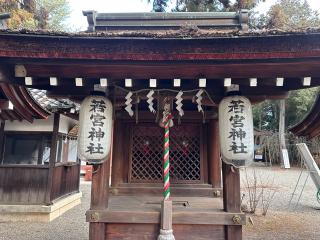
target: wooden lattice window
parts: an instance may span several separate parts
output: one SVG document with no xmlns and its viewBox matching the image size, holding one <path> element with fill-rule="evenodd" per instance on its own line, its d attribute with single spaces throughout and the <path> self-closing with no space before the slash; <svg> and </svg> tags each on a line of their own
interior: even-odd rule
<svg viewBox="0 0 320 240">
<path fill-rule="evenodd" d="M 132 125 L 131 132 L 131 146 L 129 178 L 130 182 L 162 182 L 163 140 L 164 129 L 155 124 L 142 124 L 140 125 Z M 197 183 L 202 180 L 201 167 L 202 167 L 201 146 L 201 125 L 193 124 L 186 124 L 172 127 L 170 130 L 170 155 L 171 173 L 170 177 L 172 182 L 179 183 Z"/>
</svg>

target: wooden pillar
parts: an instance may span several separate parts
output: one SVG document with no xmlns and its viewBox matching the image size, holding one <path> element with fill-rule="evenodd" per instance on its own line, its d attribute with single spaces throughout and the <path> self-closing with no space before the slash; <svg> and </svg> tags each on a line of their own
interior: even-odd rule
<svg viewBox="0 0 320 240">
<path fill-rule="evenodd" d="M 62 149 L 63 150 L 61 154 L 62 157 L 61 162 L 65 163 L 69 161 L 68 157 L 69 153 L 69 140 L 67 139 L 67 135 L 65 136 L 66 140 L 63 141 L 62 146 L 63 146 Z"/>
<path fill-rule="evenodd" d="M 105 210 L 108 206 L 109 185 L 110 167 L 110 157 L 102 164 L 93 166 L 92 184 L 91 191 L 91 203 L 90 210 Z M 89 240 L 105 240 L 105 223 L 90 223 L 89 230 Z"/>
<path fill-rule="evenodd" d="M 122 145 L 124 144 L 123 137 L 124 139 L 123 128 L 125 128 L 124 124 L 119 120 L 116 120 L 114 126 L 113 148 L 113 156 L 112 167 L 111 182 L 111 186 L 116 188 L 119 184 L 124 182 L 123 179 L 123 171 L 124 165 L 123 167 L 124 154 L 125 148 L 129 146 L 127 146 Z"/>
<path fill-rule="evenodd" d="M 209 121 L 208 141 L 208 152 L 209 172 L 209 183 L 211 183 L 214 189 L 215 188 L 221 188 L 221 170 L 220 155 L 219 134 L 218 119 L 214 119 Z"/>
<path fill-rule="evenodd" d="M 2 164 L 4 160 L 4 156 L 5 140 L 5 130 L 4 132 L 5 125 L 5 121 L 1 121 L 0 130 L 0 155 L 1 159 L 0 160 L 0 164 Z"/>
<path fill-rule="evenodd" d="M 109 194 L 109 187 L 110 171 L 112 155 L 112 149 L 111 154 L 107 157 L 106 161 L 102 164 L 97 165 L 93 165 L 92 181 L 91 192 L 91 201 L 90 210 L 104 210 L 108 208 Z M 101 223 L 97 222 L 98 223 L 90 223 L 89 228 L 89 240 L 105 240 L 105 223 Z M 115 125 L 113 131 L 113 135 L 112 140 L 115 136 Z M 113 144 L 114 140 L 112 142 L 111 148 L 113 148 Z"/>
<path fill-rule="evenodd" d="M 53 175 L 55 164 L 57 154 L 57 150 L 58 132 L 59 128 L 60 114 L 58 113 L 54 113 L 53 131 L 51 141 L 50 153 L 49 164 L 49 168 L 46 193 L 45 199 L 45 203 L 49 205 L 52 203 L 51 200 L 51 193 L 53 181 Z"/>
<path fill-rule="evenodd" d="M 240 213 L 240 178 L 239 169 L 237 169 L 228 164 L 222 163 L 223 185 L 223 197 L 224 211 L 229 212 Z M 226 239 L 229 240 L 241 240 L 242 238 L 242 226 L 240 225 L 236 225 L 232 226 L 225 226 Z"/>
</svg>

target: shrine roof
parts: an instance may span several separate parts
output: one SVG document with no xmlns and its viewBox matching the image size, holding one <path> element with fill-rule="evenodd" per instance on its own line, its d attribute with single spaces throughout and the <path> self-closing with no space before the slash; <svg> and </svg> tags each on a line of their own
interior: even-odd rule
<svg viewBox="0 0 320 240">
<path fill-rule="evenodd" d="M 0 103 L 1 107 L 0 118 L 2 120 L 11 120 L 9 121 L 17 120 L 21 121 L 22 120 L 26 120 L 31 122 L 35 119 L 47 119 L 51 112 L 48 111 L 35 100 L 30 93 L 25 87 L 21 86 L 11 85 L 6 83 L 0 82 Z"/>
<path fill-rule="evenodd" d="M 50 112 L 62 111 L 65 110 L 69 111 L 73 108 L 75 112 L 79 112 L 80 106 L 80 104 L 74 102 L 68 99 L 59 99 L 51 98 L 47 96 L 47 91 L 45 90 L 30 88 L 27 89 L 27 90 L 36 103 L 40 105 L 41 107 Z"/>
<path fill-rule="evenodd" d="M 0 83 L 0 103 L 1 107 L 0 118 L 2 120 L 11 120 L 9 121 L 18 120 L 26 120 L 31 122 L 35 119 L 46 119 L 52 112 L 56 112 L 69 113 L 70 109 L 74 109 L 74 113 L 77 114 L 79 111 L 80 105 L 70 100 L 66 99 L 56 99 L 48 97 L 45 90 L 41 90 L 28 88 L 21 86 L 16 86 L 4 83 Z"/>
<path fill-rule="evenodd" d="M 312 138 L 316 137 L 320 135 L 320 93 L 319 93 L 312 107 L 307 115 L 298 123 L 294 126 L 289 129 L 289 131 L 298 136 L 304 136 L 308 138 Z"/>
<path fill-rule="evenodd" d="M 225 29 L 221 30 L 217 29 L 199 29 L 195 26 L 183 26 L 178 29 L 158 30 L 110 30 L 89 32 L 91 31 L 75 32 L 49 31 L 47 30 L 30 30 L 24 29 L 16 30 L 4 29 L 0 30 L 0 35 L 32 36 L 41 37 L 73 38 L 98 39 L 131 39 L 129 38 L 137 39 L 141 38 L 150 39 L 202 39 L 225 38 L 254 37 L 290 36 L 299 35 L 303 35 L 320 34 L 320 28 L 292 29 L 293 30 L 270 29 L 264 29 L 260 30 L 256 29 L 252 29 L 248 31 L 244 31 L 237 29 Z"/>
</svg>

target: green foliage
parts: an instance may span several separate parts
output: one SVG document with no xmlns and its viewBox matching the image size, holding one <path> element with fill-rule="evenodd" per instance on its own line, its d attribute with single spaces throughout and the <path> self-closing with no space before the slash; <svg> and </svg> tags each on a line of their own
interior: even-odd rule
<svg viewBox="0 0 320 240">
<path fill-rule="evenodd" d="M 0 0 L 0 12 L 11 12 L 11 18 L 9 21 L 9 28 L 18 29 L 24 28 L 31 29 L 61 30 L 67 30 L 67 27 L 64 22 L 69 17 L 70 13 L 70 8 L 69 4 L 67 0 L 24 0 L 19 1 L 15 0 Z"/>
<path fill-rule="evenodd" d="M 34 18 L 34 15 L 31 13 L 23 9 L 15 9 L 11 11 L 11 18 L 9 19 L 8 24 L 9 28 L 16 29 L 23 29 L 21 28 L 28 29 L 35 29 L 37 28 L 37 24 Z"/>
<path fill-rule="evenodd" d="M 153 11 L 158 12 L 166 12 L 166 10 L 168 6 L 168 0 L 154 0 L 153 3 Z"/>
<path fill-rule="evenodd" d="M 223 6 L 219 0 L 178 0 L 174 9 L 174 11 L 183 12 L 202 12 L 221 11 L 223 8 Z"/>
<path fill-rule="evenodd" d="M 171 11 L 190 12 L 200 12 L 223 11 L 235 11 L 241 9 L 251 9 L 256 6 L 259 2 L 266 1 L 264 0 L 238 0 L 234 1 L 230 0 L 176 0 L 175 5 Z M 153 11 L 165 11 L 170 9 L 167 9 L 169 0 L 153 0 Z M 152 0 L 148 0 L 149 2 Z"/>
<path fill-rule="evenodd" d="M 70 7 L 67 0 L 38 0 L 37 8 L 38 16 L 38 20 L 42 27 L 52 30 L 56 30 L 67 29 L 67 27 L 65 24 L 65 20 L 69 17 L 70 13 Z"/>
<path fill-rule="evenodd" d="M 266 130 L 270 131 L 277 130 L 279 122 L 279 113 L 278 102 L 273 100 L 267 100 L 263 102 L 254 106 L 253 107 L 253 120 L 255 128 L 259 129 L 260 130 Z"/>
<path fill-rule="evenodd" d="M 288 99 L 286 99 L 286 124 L 287 128 L 289 128 L 303 120 L 303 119 L 308 113 L 312 107 L 316 98 L 316 96 L 319 92 L 319 88 L 311 88 L 307 89 L 303 89 L 295 91 L 291 91 L 289 95 Z M 273 100 L 268 100 L 254 106 L 253 107 L 253 117 L 254 125 L 257 129 L 266 130 L 277 131 L 279 122 L 279 101 Z"/>
<path fill-rule="evenodd" d="M 312 88 L 299 90 L 290 92 L 289 98 L 287 99 L 286 110 L 286 124 L 289 128 L 290 127 L 294 125 L 303 120 L 303 118 L 307 115 L 311 108 L 315 100 L 316 96 L 319 91 L 319 88 L 315 87 L 317 88 Z"/>
<path fill-rule="evenodd" d="M 313 10 L 312 9 L 306 0 L 278 0 L 270 9 L 266 14 L 262 15 L 255 14 L 251 20 L 251 26 L 257 28 L 274 28 L 286 30 L 298 29 L 302 29 L 310 27 L 319 27 L 320 22 L 319 13 Z"/>
</svg>

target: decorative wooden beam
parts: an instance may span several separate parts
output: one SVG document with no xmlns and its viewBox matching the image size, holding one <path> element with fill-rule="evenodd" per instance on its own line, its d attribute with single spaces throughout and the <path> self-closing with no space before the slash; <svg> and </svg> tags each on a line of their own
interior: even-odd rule
<svg viewBox="0 0 320 240">
<path fill-rule="evenodd" d="M 99 222 L 106 223 L 136 223 L 155 224 L 159 224 L 160 216 L 160 212 L 155 210 L 149 210 L 144 212 L 140 211 L 124 211 L 117 211 L 110 209 L 104 209 L 97 211 L 91 210 L 87 211 L 86 216 L 86 220 L 91 223 L 95 223 Z M 198 212 L 196 211 L 194 212 L 186 210 L 176 210 L 173 214 L 173 223 L 175 224 L 210 225 L 217 225 L 240 226 L 246 224 L 245 215 L 243 212 L 238 214 L 241 219 L 239 223 L 233 222 L 234 213 L 223 212 L 215 211 L 217 212 L 208 211 Z"/>
<path fill-rule="evenodd" d="M 257 35 L 253 36 L 249 33 L 246 35 L 231 37 L 218 37 L 214 34 L 208 37 L 199 39 L 196 38 L 184 39 L 172 37 L 172 39 L 163 39 L 140 37 L 124 37 L 120 40 L 106 34 L 100 37 L 85 34 L 81 35 L 70 36 L 70 34 L 53 36 L 54 35 L 36 34 L 31 35 L 19 33 L 0 33 L 0 57 L 15 58 L 20 62 L 23 60 L 34 59 L 40 61 L 57 59 L 63 61 L 67 59 L 72 60 L 81 60 L 88 63 L 93 60 L 114 61 L 188 61 L 229 60 L 275 60 L 300 59 L 304 58 L 308 59 L 320 57 L 320 34 L 316 33 L 308 34 L 304 32 L 300 33 L 292 33 L 285 36 L 281 34 L 269 36 L 267 35 Z"/>
<path fill-rule="evenodd" d="M 53 75 L 60 78 L 75 78 L 80 76 L 84 78 L 98 78 L 105 76 L 112 80 L 113 79 L 122 80 L 129 77 L 133 79 L 148 79 L 152 76 L 157 76 L 158 79 L 170 79 L 174 78 L 187 79 L 197 79 L 201 76 L 205 76 L 208 82 L 213 81 L 209 79 L 222 79 L 231 75 L 233 79 L 240 78 L 250 78 L 254 76 L 257 78 L 274 78 L 281 76 L 285 76 L 285 78 L 299 78 L 303 76 L 309 75 L 313 77 L 320 77 L 319 61 L 315 60 L 311 61 L 298 61 L 293 62 L 275 62 L 261 63 L 257 62 L 253 63 L 230 63 L 226 62 L 222 64 L 190 63 L 180 63 L 170 62 L 155 64 L 151 62 L 137 65 L 133 63 L 121 64 L 117 63 L 111 64 L 60 64 L 56 63 L 51 65 L 45 64 L 25 64 L 29 76 L 38 77 L 44 77 L 48 78 Z"/>
<path fill-rule="evenodd" d="M 92 87 L 74 88 L 75 87 L 71 88 L 62 87 L 58 86 L 57 88 L 51 89 L 47 91 L 47 96 L 51 98 L 75 98 L 79 97 L 82 98 L 89 95 L 92 90 L 93 92 L 93 85 Z"/>
</svg>

